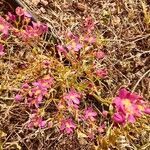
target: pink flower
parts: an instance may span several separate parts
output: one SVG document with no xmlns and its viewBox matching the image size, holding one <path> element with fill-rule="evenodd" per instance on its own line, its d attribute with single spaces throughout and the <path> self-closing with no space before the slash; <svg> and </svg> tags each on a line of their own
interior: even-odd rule
<svg viewBox="0 0 150 150">
<path fill-rule="evenodd" d="M 78 51 L 77 52 L 82 48 L 82 45 L 79 43 L 76 43 L 76 46 L 74 47 L 74 51 Z"/>
<path fill-rule="evenodd" d="M 117 109 L 117 110 L 121 110 L 122 111 L 126 109 L 129 111 L 131 110 L 129 109 L 135 110 L 135 106 L 136 107 L 138 103 L 136 102 L 142 102 L 140 99 L 141 97 L 135 93 L 131 93 L 124 88 L 122 89 L 120 89 L 119 94 L 113 101 L 113 102 L 115 105 Z"/>
<path fill-rule="evenodd" d="M 95 53 L 96 58 L 99 59 L 103 59 L 105 57 L 105 53 L 101 51 L 99 51 Z"/>
<path fill-rule="evenodd" d="M 94 121 L 96 116 L 97 116 L 97 114 L 93 109 L 92 107 L 88 107 L 84 112 L 84 118 L 85 120 L 90 119 L 88 120 Z"/>
<path fill-rule="evenodd" d="M 96 42 L 96 38 L 91 36 L 87 36 L 89 37 L 85 37 L 84 41 L 90 43 L 88 44 L 92 44 Z"/>
<path fill-rule="evenodd" d="M 32 98 L 28 98 L 28 106 L 30 107 L 35 106 L 35 108 L 39 108 L 40 103 L 41 104 L 43 96 L 42 98 L 41 94 L 39 97 L 34 98 L 34 97 Z"/>
<path fill-rule="evenodd" d="M 48 68 L 50 64 L 50 61 L 46 60 L 43 61 L 44 68 Z"/>
<path fill-rule="evenodd" d="M 121 121 L 119 121 L 119 119 L 123 118 L 124 122 L 129 122 L 133 123 L 135 122 L 137 117 L 140 117 L 143 113 L 144 112 L 145 112 L 147 108 L 145 104 L 146 104 L 142 99 L 142 97 L 135 93 L 132 93 L 128 91 L 124 88 L 122 88 L 121 90 L 120 88 L 119 94 L 113 101 L 114 106 L 117 113 L 114 114 L 113 119 L 116 123 L 118 118 L 118 124 L 119 123 L 121 123 Z"/>
<path fill-rule="evenodd" d="M 43 121 L 42 117 L 37 114 L 32 114 L 28 124 L 29 129 L 30 128 L 39 127 L 40 128 L 44 128 L 46 125 L 46 121 Z"/>
<path fill-rule="evenodd" d="M 33 28 L 34 33 L 38 35 L 42 35 L 42 34 L 47 32 L 48 30 L 48 26 L 47 25 L 40 22 L 34 23 L 36 22 L 32 22 Z"/>
<path fill-rule="evenodd" d="M 68 32 L 67 33 L 67 37 L 71 39 L 74 39 L 75 37 L 71 31 L 70 31 Z"/>
<path fill-rule="evenodd" d="M 93 140 L 95 136 L 95 134 L 93 130 L 91 129 L 93 128 L 89 128 L 87 132 L 87 135 L 90 140 Z"/>
<path fill-rule="evenodd" d="M 30 18 L 32 17 L 26 10 L 20 7 L 17 7 L 15 11 L 17 15 L 21 17 L 22 16 L 24 16 Z"/>
<path fill-rule="evenodd" d="M 51 88 L 54 83 L 54 81 L 53 77 L 52 77 L 49 75 L 45 75 L 42 80 L 39 81 L 43 82 L 43 86 L 48 87 L 46 88 Z"/>
<path fill-rule="evenodd" d="M 24 83 L 22 86 L 23 89 L 29 89 L 30 87 L 28 83 Z"/>
<path fill-rule="evenodd" d="M 17 15 L 19 16 L 23 16 L 25 12 L 25 10 L 20 7 L 17 7 L 16 10 L 15 10 Z"/>
<path fill-rule="evenodd" d="M 43 77 L 44 78 L 37 81 L 38 82 L 33 82 L 32 85 L 35 85 L 33 86 L 40 88 L 38 89 L 43 89 L 43 90 L 47 88 L 50 88 L 53 84 L 54 83 L 53 78 L 48 75 L 47 75 Z"/>
<path fill-rule="evenodd" d="M 103 68 L 105 69 L 100 69 L 96 70 L 96 75 L 101 78 L 106 78 L 108 76 L 108 72 L 107 69 Z"/>
<path fill-rule="evenodd" d="M 29 36 L 34 35 L 34 30 L 32 26 L 28 25 L 27 27 L 26 25 L 26 31 L 25 29 L 26 33 L 30 34 L 31 35 Z"/>
<path fill-rule="evenodd" d="M 8 14 L 6 16 L 6 20 L 11 21 L 15 21 L 16 20 L 16 16 L 14 15 L 10 12 L 8 12 Z"/>
<path fill-rule="evenodd" d="M 98 127 L 98 131 L 99 133 L 103 133 L 104 132 L 106 127 L 105 124 L 103 124 Z"/>
<path fill-rule="evenodd" d="M 95 23 L 92 17 L 87 17 L 84 22 L 84 26 L 86 30 L 90 33 L 94 30 L 95 26 Z"/>
<path fill-rule="evenodd" d="M 31 92 L 32 90 L 32 95 L 30 96 L 34 95 L 34 97 L 38 98 L 40 102 L 42 100 L 43 96 L 47 94 L 48 89 L 46 87 L 42 86 L 42 84 L 38 82 L 34 82 L 33 85 L 36 87 L 32 88 Z"/>
<path fill-rule="evenodd" d="M 10 25 L 4 18 L 0 16 L 0 33 L 1 31 L 4 35 L 8 35 L 8 30 L 9 32 Z"/>
<path fill-rule="evenodd" d="M 16 101 L 20 101 L 22 99 L 22 95 L 18 94 L 16 96 L 15 94 L 15 99 Z"/>
<path fill-rule="evenodd" d="M 68 50 L 75 50 L 73 51 L 77 52 L 83 47 L 82 44 L 80 44 L 78 40 L 72 40 L 67 46 Z"/>
<path fill-rule="evenodd" d="M 57 106 L 58 109 L 61 110 L 65 108 L 65 104 L 61 101 L 60 101 Z"/>
<path fill-rule="evenodd" d="M 36 22 L 32 22 L 32 26 L 30 25 L 26 26 L 26 29 L 21 32 L 20 32 L 16 34 L 24 40 L 27 40 L 37 38 L 41 37 L 40 36 L 48 31 L 48 29 L 47 25 L 43 24 L 39 22 L 35 23 Z"/>
<path fill-rule="evenodd" d="M 102 111 L 102 115 L 103 117 L 107 117 L 108 113 L 108 111 Z"/>
<path fill-rule="evenodd" d="M 60 56 L 61 52 L 63 54 L 66 56 L 67 52 L 65 48 L 61 45 L 57 45 L 57 49 Z"/>
<path fill-rule="evenodd" d="M 73 132 L 76 127 L 76 126 L 72 120 L 71 118 L 63 120 L 61 122 L 60 130 L 65 132 L 65 133 L 69 134 L 73 133 Z"/>
<path fill-rule="evenodd" d="M 31 98 L 28 98 L 29 107 L 30 106 L 35 106 L 37 108 L 39 107 L 39 103 L 40 105 L 42 101 L 44 96 L 46 96 L 49 88 L 52 86 L 53 82 L 53 78 L 52 78 L 48 75 L 47 75 L 42 79 L 41 79 L 36 82 L 34 82 L 32 83 L 33 87 L 28 93 L 30 97 Z"/>
<path fill-rule="evenodd" d="M 80 103 L 81 94 L 77 93 L 74 89 L 72 89 L 68 92 L 70 93 L 66 93 L 64 96 L 64 99 L 68 101 L 67 102 L 68 106 L 72 106 L 74 104 L 79 105 Z"/>
<path fill-rule="evenodd" d="M 30 18 L 25 16 L 24 18 L 24 22 L 27 24 L 29 24 L 31 20 L 31 16 Z"/>
<path fill-rule="evenodd" d="M 0 56 L 1 56 L 5 55 L 4 51 L 4 47 L 1 43 L 0 46 Z"/>
</svg>

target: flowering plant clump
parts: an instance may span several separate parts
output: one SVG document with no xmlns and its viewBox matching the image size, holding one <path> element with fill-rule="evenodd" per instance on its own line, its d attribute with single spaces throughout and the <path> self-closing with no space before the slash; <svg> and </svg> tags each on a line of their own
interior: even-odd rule
<svg viewBox="0 0 150 150">
<path fill-rule="evenodd" d="M 136 39 L 129 38 L 130 42 L 126 42 L 123 35 L 119 34 L 119 38 L 116 37 L 120 31 L 116 24 L 109 27 L 114 20 L 109 19 L 113 14 L 106 13 L 107 5 L 105 9 L 101 12 L 103 20 L 97 21 L 92 17 L 88 15 L 80 20 L 78 26 L 74 28 L 68 28 L 64 31 L 59 30 L 53 39 L 53 30 L 49 30 L 47 24 L 34 20 L 33 16 L 27 12 L 25 8 L 17 7 L 14 12 L 9 12 L 0 16 L 0 106 L 2 114 L 0 124 L 0 135 L 2 135 L 2 146 L 5 149 L 39 149 L 74 149 L 100 149 L 104 150 L 113 149 L 133 149 L 139 141 L 139 138 L 147 137 L 150 111 L 150 105 L 148 99 L 147 89 L 141 85 L 147 85 L 147 77 L 149 70 L 142 75 L 141 72 L 135 73 L 141 66 L 135 63 L 135 69 L 131 64 L 136 62 L 130 59 L 136 59 L 135 50 L 129 55 L 131 49 L 135 49 L 142 53 L 136 57 L 146 58 L 148 51 L 141 52 L 140 44 L 146 41 L 138 42 L 148 37 L 148 35 Z M 146 141 L 142 141 L 143 146 L 137 149 L 144 149 Z M 39 6 L 47 1 L 40 0 Z M 139 75 L 141 79 L 134 83 Z M 74 7 L 80 7 L 73 2 Z M 134 33 L 131 31 L 123 34 Z M 147 59 L 141 62 L 147 63 Z M 131 92 L 128 89 L 139 92 Z M 119 139 L 125 137 L 124 141 Z M 122 24 L 127 21 L 122 20 Z M 145 25 L 140 29 L 147 31 L 143 29 Z M 119 88 L 124 86 L 128 88 Z M 116 6 L 120 7 L 121 3 Z M 131 17 L 134 15 L 127 14 Z M 115 30 L 111 29 L 115 26 Z M 116 97 L 117 90 L 119 92 Z M 113 8 L 115 3 L 112 3 Z M 125 29 L 122 26 L 121 30 Z M 137 49 L 134 46 L 138 45 Z M 138 27 L 134 29 L 138 30 Z"/>
<path fill-rule="evenodd" d="M 48 31 L 48 29 L 47 25 L 40 22 L 36 22 L 32 21 L 32 16 L 26 11 L 20 7 L 17 7 L 15 13 L 17 14 L 12 14 L 11 12 L 7 12 L 9 13 L 3 17 L 1 15 L 0 18 L 0 34 L 1 32 L 0 41 L 0 56 L 4 56 L 5 54 L 4 50 L 6 49 L 4 47 L 9 44 L 10 37 L 14 37 L 21 40 L 22 44 L 31 44 L 31 41 L 38 42 L 40 41 L 40 37 Z"/>
<path fill-rule="evenodd" d="M 31 85 L 30 85 L 27 83 L 26 83 L 22 85 L 22 89 L 19 94 L 18 93 L 15 97 L 16 101 L 18 101 L 22 99 L 23 95 L 27 95 L 28 96 L 27 103 L 30 106 L 28 107 L 36 106 L 34 107 L 38 108 L 44 97 L 45 96 L 48 94 L 48 89 L 51 88 L 51 87 L 53 83 L 53 78 L 48 75 L 45 76 L 45 77 L 41 79 L 36 82 L 31 83 Z"/>
</svg>

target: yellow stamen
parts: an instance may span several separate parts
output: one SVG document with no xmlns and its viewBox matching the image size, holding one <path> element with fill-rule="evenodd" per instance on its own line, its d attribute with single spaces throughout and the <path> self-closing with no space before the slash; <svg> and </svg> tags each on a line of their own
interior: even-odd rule
<svg viewBox="0 0 150 150">
<path fill-rule="evenodd" d="M 69 123 L 66 123 L 66 127 L 69 128 L 71 127 Z"/>
<path fill-rule="evenodd" d="M 124 106 L 127 108 L 131 106 L 132 106 L 132 105 L 129 99 L 124 99 L 123 102 Z"/>
<path fill-rule="evenodd" d="M 41 94 L 41 90 L 37 90 L 35 93 L 35 95 L 37 95 Z"/>
<path fill-rule="evenodd" d="M 140 111 L 143 111 L 144 109 L 144 107 L 140 105 L 137 106 Z"/>
<path fill-rule="evenodd" d="M 3 30 L 4 28 L 4 27 L 1 23 L 0 25 L 0 30 Z"/>
<path fill-rule="evenodd" d="M 133 114 L 133 109 L 131 101 L 129 99 L 125 99 L 123 100 L 123 104 L 125 108 L 125 109 L 129 114 Z"/>
</svg>

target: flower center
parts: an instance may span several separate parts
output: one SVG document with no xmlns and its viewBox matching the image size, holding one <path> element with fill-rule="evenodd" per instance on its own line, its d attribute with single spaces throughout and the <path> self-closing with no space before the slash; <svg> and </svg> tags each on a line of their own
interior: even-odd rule
<svg viewBox="0 0 150 150">
<path fill-rule="evenodd" d="M 133 106 L 130 100 L 129 99 L 125 99 L 123 100 L 123 104 L 125 108 L 125 109 L 129 114 L 133 114 Z"/>
<path fill-rule="evenodd" d="M 0 30 L 3 30 L 4 28 L 4 26 L 2 25 L 0 25 Z"/>
<path fill-rule="evenodd" d="M 137 106 L 140 111 L 144 111 L 144 107 L 140 105 Z"/>
<path fill-rule="evenodd" d="M 72 45 L 73 46 L 71 47 L 76 48 L 76 44 L 73 40 Z"/>
<path fill-rule="evenodd" d="M 70 99 L 74 99 L 75 97 L 76 96 L 72 95 L 71 94 Z"/>
<path fill-rule="evenodd" d="M 70 128 L 72 126 L 68 123 L 66 123 L 66 128 Z"/>
<path fill-rule="evenodd" d="M 132 105 L 129 99 L 124 99 L 123 102 L 123 106 L 124 104 L 125 108 L 131 107 Z"/>
</svg>

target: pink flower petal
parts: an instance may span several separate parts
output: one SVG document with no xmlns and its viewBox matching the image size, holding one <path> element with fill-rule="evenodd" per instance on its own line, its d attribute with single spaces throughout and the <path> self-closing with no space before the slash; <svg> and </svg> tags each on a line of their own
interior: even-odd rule
<svg viewBox="0 0 150 150">
<path fill-rule="evenodd" d="M 15 96 L 15 100 L 18 101 L 20 101 L 22 99 L 22 95 L 18 94 Z"/>
<path fill-rule="evenodd" d="M 150 108 L 147 108 L 143 111 L 147 114 L 150 115 Z"/>
<path fill-rule="evenodd" d="M 79 99 L 75 97 L 75 98 L 72 99 L 72 100 L 75 104 L 79 104 L 80 103 Z"/>
<path fill-rule="evenodd" d="M 24 10 L 23 8 L 19 7 L 17 7 L 16 10 L 16 14 L 19 16 L 23 16 L 25 11 Z"/>
<path fill-rule="evenodd" d="M 4 47 L 1 43 L 0 46 L 0 56 L 3 56 L 5 54 L 4 51 Z"/>
<path fill-rule="evenodd" d="M 123 89 L 120 89 L 119 93 L 119 97 L 122 99 L 126 99 L 126 97 L 129 93 L 125 88 L 121 88 Z"/>
<path fill-rule="evenodd" d="M 99 51 L 95 53 L 96 58 L 99 59 L 103 59 L 105 57 L 105 53 L 101 51 Z"/>
<path fill-rule="evenodd" d="M 46 121 L 41 121 L 40 126 L 42 128 L 44 128 L 46 125 Z"/>
<path fill-rule="evenodd" d="M 106 78 L 108 76 L 108 72 L 107 69 L 103 68 L 104 69 L 100 69 L 96 70 L 96 75 L 101 78 Z"/>
<path fill-rule="evenodd" d="M 69 119 L 62 120 L 61 123 L 60 130 L 66 132 L 68 134 L 72 133 L 74 131 L 72 130 L 76 128 L 76 127 L 73 121 L 71 121 L 73 120 L 69 118 Z"/>
<path fill-rule="evenodd" d="M 134 123 L 136 121 L 134 116 L 133 115 L 129 115 L 128 117 L 128 121 L 131 123 Z"/>
<path fill-rule="evenodd" d="M 114 122 L 119 123 L 124 123 L 125 121 L 125 116 L 122 115 L 118 113 L 115 113 L 112 118 Z"/>
<path fill-rule="evenodd" d="M 73 132 L 74 131 L 70 128 L 66 128 L 65 130 L 67 134 L 69 134 Z"/>
<path fill-rule="evenodd" d="M 26 83 L 25 82 L 22 86 L 22 88 L 27 89 L 31 87 Z"/>
<path fill-rule="evenodd" d="M 108 111 L 102 111 L 102 113 L 103 117 L 107 117 L 108 113 Z"/>
<path fill-rule="evenodd" d="M 121 101 L 123 101 L 119 98 L 121 97 L 117 97 L 113 100 L 113 104 L 114 104 L 118 107 L 122 104 Z"/>
</svg>

